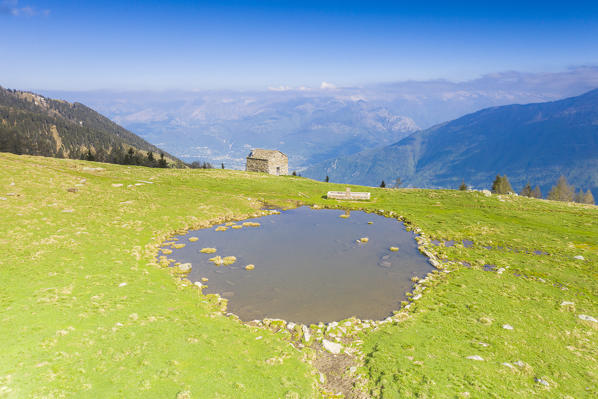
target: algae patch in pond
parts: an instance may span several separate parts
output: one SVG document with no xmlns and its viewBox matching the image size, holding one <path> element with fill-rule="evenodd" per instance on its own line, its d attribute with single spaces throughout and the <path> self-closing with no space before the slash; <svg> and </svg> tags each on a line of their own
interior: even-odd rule
<svg viewBox="0 0 598 399">
<path fill-rule="evenodd" d="M 402 223 L 397 220 L 353 210 L 348 218 L 339 218 L 346 212 L 339 210 L 313 210 L 305 206 L 274 215 L 243 221 L 238 224 L 254 223 L 257 227 L 217 231 L 213 228 L 188 232 L 187 236 L 180 237 L 179 242 L 188 242 L 187 237 L 198 237 L 197 241 L 175 250 L 170 257 L 181 263 L 189 263 L 193 265 L 188 278 L 194 282 L 207 278 L 209 282 L 203 293 L 217 293 L 228 299 L 228 310 L 246 321 L 267 318 L 278 318 L 304 323 L 328 322 L 354 316 L 363 319 L 383 319 L 397 309 L 411 287 L 413 277 L 422 277 L 434 269 L 419 252 L 413 233 L 407 232 Z M 214 255 L 200 252 L 205 248 L 217 248 L 216 256 L 237 258 L 231 265 L 218 267 L 213 262 Z M 246 270 L 246 265 L 255 265 L 254 270 Z M 399 247 L 400 251 L 391 251 L 390 247 Z"/>
</svg>

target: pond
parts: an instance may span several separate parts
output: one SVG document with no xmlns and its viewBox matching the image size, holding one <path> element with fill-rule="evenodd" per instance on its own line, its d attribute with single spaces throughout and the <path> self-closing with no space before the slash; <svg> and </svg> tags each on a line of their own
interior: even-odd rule
<svg viewBox="0 0 598 399">
<path fill-rule="evenodd" d="M 168 257 L 182 263 L 193 264 L 187 279 L 196 282 L 207 278 L 205 293 L 217 293 L 228 300 L 228 310 L 246 321 L 266 318 L 277 318 L 306 324 L 339 320 L 354 316 L 363 319 L 379 320 L 391 315 L 393 310 L 397 310 L 412 286 L 411 277 L 422 277 L 434 269 L 418 250 L 413 233 L 407 231 L 402 223 L 394 219 L 359 211 L 351 211 L 349 217 L 341 217 L 346 211 L 329 209 L 315 210 L 306 206 L 272 215 L 238 222 L 235 227 L 222 225 L 194 231 L 179 237 L 177 242 L 186 244 L 184 248 L 176 249 Z M 209 259 L 215 256 L 235 256 L 237 261 L 229 265 L 217 265 Z M 216 253 L 201 253 L 202 248 L 216 248 Z M 247 222 L 259 223 L 259 226 L 240 226 Z M 248 264 L 255 265 L 253 270 L 244 269 Z M 198 241 L 188 241 L 195 236 Z"/>
</svg>

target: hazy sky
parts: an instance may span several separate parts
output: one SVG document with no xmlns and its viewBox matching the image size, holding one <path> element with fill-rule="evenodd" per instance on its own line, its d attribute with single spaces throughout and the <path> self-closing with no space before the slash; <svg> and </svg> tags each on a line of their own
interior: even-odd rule
<svg viewBox="0 0 598 399">
<path fill-rule="evenodd" d="M 598 65 L 598 2 L 560 1 L 499 1 L 495 2 L 403 1 L 382 2 L 364 1 L 225 1 L 211 2 L 189 1 L 88 1 L 0 0 L 0 86 L 22 89 L 162 89 L 265 88 L 269 86 L 319 86 L 324 81 L 339 85 L 355 85 L 388 81 L 445 78 L 453 80 L 471 79 L 486 73 L 509 70 L 528 71 L 559 71 L 575 65 Z"/>
</svg>

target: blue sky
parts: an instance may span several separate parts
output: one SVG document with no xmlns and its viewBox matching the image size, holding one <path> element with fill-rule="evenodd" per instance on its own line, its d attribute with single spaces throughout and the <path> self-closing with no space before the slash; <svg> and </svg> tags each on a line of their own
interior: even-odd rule
<svg viewBox="0 0 598 399">
<path fill-rule="evenodd" d="M 394 81 L 438 79 L 466 80 L 488 73 L 510 70 L 535 72 L 563 70 L 576 65 L 598 65 L 598 2 L 503 1 L 497 2 L 436 2 L 308 1 L 222 1 L 218 2 L 184 1 L 88 1 L 0 0 L 0 85 L 20 89 L 88 90 L 93 89 L 250 89 L 274 86 L 318 86 L 324 81 L 342 86 Z"/>
</svg>

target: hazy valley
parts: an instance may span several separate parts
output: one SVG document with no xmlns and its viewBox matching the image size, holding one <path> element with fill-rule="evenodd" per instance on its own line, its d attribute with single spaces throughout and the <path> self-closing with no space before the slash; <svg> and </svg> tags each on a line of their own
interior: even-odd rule
<svg viewBox="0 0 598 399">
<path fill-rule="evenodd" d="M 557 73 L 524 73 L 512 72 L 488 75 L 478 79 L 459 83 L 444 81 L 401 82 L 347 88 L 324 84 L 318 88 L 306 88 L 276 87 L 266 91 L 168 91 L 158 92 L 110 91 L 74 92 L 42 91 L 47 96 L 85 103 L 152 143 L 188 162 L 196 160 L 223 163 L 229 168 L 243 169 L 245 158 L 251 148 L 275 148 L 289 154 L 289 168 L 300 171 L 322 161 L 356 153 L 368 149 L 392 144 L 414 132 L 492 106 L 557 100 L 566 97 L 581 94 L 598 86 L 598 68 L 585 67 Z"/>
</svg>

